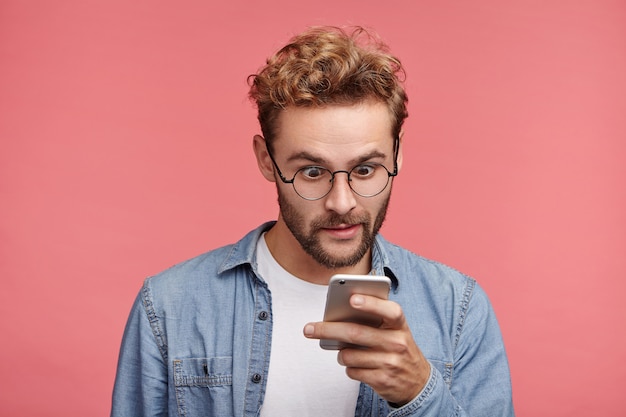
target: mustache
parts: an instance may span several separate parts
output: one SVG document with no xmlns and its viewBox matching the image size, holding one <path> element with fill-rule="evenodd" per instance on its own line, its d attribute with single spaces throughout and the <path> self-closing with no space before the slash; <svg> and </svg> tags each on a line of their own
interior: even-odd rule
<svg viewBox="0 0 626 417">
<path fill-rule="evenodd" d="M 354 215 L 341 215 L 334 213 L 314 220 L 313 220 L 311 224 L 312 229 L 316 230 L 326 228 L 331 228 L 347 224 L 351 225 L 360 224 L 369 224 L 369 218 L 365 215 L 358 216 Z"/>
</svg>

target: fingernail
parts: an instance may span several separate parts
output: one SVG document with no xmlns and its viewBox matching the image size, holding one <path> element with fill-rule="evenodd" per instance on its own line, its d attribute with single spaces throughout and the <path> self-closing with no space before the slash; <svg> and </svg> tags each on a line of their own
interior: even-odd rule
<svg viewBox="0 0 626 417">
<path fill-rule="evenodd" d="M 309 337 L 313 335 L 314 331 L 314 326 L 310 324 L 307 324 L 304 328 L 304 335 L 307 337 Z"/>
</svg>

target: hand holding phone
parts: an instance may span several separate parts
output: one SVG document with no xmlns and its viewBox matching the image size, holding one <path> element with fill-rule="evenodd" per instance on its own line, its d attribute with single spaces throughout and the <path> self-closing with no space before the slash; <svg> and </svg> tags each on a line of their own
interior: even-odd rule
<svg viewBox="0 0 626 417">
<path fill-rule="evenodd" d="M 303 331 L 306 338 L 319 339 L 321 347 L 325 349 L 339 349 L 336 360 L 345 368 L 347 377 L 367 384 L 383 398 L 387 401 L 401 405 L 411 401 L 423 388 L 430 378 L 431 372 L 430 362 L 426 359 L 412 336 L 409 324 L 399 304 L 387 300 L 391 281 L 387 277 L 364 276 L 357 277 L 339 276 L 330 280 L 327 296 L 327 306 L 323 323 L 316 322 L 305 324 Z M 355 332 L 349 337 L 341 332 L 348 332 L 355 325 L 349 322 L 361 323 L 378 327 Z M 353 294 L 363 294 L 363 304 L 353 309 L 349 301 Z M 388 334 L 395 343 L 386 343 Z M 354 344 L 339 341 L 334 339 L 351 340 Z"/>
<path fill-rule="evenodd" d="M 383 320 L 378 316 L 352 308 L 349 301 L 351 296 L 355 294 L 374 296 L 383 299 L 387 299 L 390 288 L 391 282 L 389 278 L 385 276 L 336 274 L 330 279 L 328 288 L 326 304 L 324 315 L 324 321 L 331 322 L 349 322 L 362 324 L 374 327 L 378 327 Z M 320 345 L 323 349 L 334 350 L 338 350 L 351 345 L 336 340 L 320 339 Z"/>
</svg>

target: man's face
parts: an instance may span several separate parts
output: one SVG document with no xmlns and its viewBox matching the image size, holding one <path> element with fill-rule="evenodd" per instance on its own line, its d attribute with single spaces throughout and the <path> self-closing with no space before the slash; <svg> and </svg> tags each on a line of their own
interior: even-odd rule
<svg viewBox="0 0 626 417">
<path fill-rule="evenodd" d="M 273 145 L 273 153 L 277 163 L 286 178 L 291 179 L 300 168 L 313 165 L 323 167 L 332 171 L 341 170 L 349 171 L 361 163 L 378 163 L 384 165 L 391 173 L 394 168 L 394 140 L 391 133 L 392 119 L 385 105 L 380 103 L 363 103 L 350 106 L 330 106 L 322 108 L 287 108 L 278 120 L 278 133 Z M 283 221 L 304 251 L 322 266 L 332 269 L 354 266 L 370 251 L 374 238 L 384 221 L 390 197 L 391 180 L 383 192 L 373 197 L 360 197 L 349 188 L 347 174 L 337 172 L 331 191 L 323 198 L 312 201 L 306 200 L 297 195 L 291 184 L 285 184 L 277 178 L 277 183 L 280 211 L 279 222 Z"/>
</svg>

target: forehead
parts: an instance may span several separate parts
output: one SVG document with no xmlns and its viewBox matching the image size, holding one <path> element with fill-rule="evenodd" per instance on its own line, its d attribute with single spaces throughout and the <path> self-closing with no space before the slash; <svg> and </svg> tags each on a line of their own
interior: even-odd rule
<svg viewBox="0 0 626 417">
<path fill-rule="evenodd" d="M 288 107 L 279 115 L 277 126 L 277 133 L 274 143 L 275 152 L 287 157 L 292 153 L 305 152 L 314 154 L 324 158 L 343 156 L 348 158 L 366 152 L 377 150 L 384 153 L 390 153 L 393 147 L 392 126 L 392 117 L 386 105 L 380 102 L 365 102 L 351 105 L 331 105 L 313 108 L 305 107 Z"/>
</svg>

